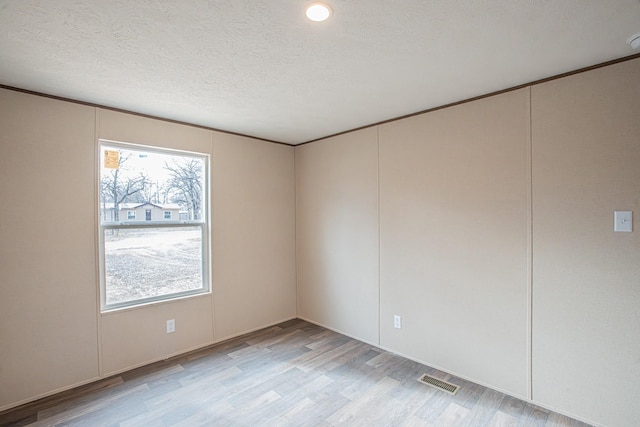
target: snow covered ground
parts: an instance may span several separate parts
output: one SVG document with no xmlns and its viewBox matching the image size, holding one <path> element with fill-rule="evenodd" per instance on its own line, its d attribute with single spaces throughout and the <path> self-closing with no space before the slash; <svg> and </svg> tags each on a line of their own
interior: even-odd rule
<svg viewBox="0 0 640 427">
<path fill-rule="evenodd" d="M 170 229 L 131 229 L 107 230 L 105 234 L 106 300 L 107 304 L 112 304 L 149 297 L 159 296 L 182 291 L 197 289 L 203 287 L 201 256 L 201 229 L 197 227 Z"/>
</svg>

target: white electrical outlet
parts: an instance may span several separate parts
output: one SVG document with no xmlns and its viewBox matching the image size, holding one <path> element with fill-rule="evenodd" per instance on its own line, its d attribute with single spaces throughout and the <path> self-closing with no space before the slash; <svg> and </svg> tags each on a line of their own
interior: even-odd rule
<svg viewBox="0 0 640 427">
<path fill-rule="evenodd" d="M 394 328 L 399 329 L 403 328 L 402 327 L 401 318 L 402 317 L 398 315 L 394 315 Z"/>
<path fill-rule="evenodd" d="M 176 329 L 175 323 L 175 319 L 171 319 L 166 321 L 166 331 L 167 333 L 171 333 L 175 332 L 175 327 Z"/>
</svg>

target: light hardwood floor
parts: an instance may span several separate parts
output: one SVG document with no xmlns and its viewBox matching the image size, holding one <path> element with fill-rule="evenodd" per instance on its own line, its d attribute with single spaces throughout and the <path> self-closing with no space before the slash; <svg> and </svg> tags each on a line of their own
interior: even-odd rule
<svg viewBox="0 0 640 427">
<path fill-rule="evenodd" d="M 585 424 L 425 366 L 301 320 L 293 320 L 186 355 L 138 369 L 83 387 L 0 413 L 0 425 L 21 426 L 338 426 L 561 426 L 581 427 Z M 423 372 L 461 387 L 455 396 L 417 382 Z"/>
</svg>

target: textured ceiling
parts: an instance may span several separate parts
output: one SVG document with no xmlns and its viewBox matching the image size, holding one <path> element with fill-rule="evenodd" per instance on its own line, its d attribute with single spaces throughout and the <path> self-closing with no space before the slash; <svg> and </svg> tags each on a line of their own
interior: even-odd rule
<svg viewBox="0 0 640 427">
<path fill-rule="evenodd" d="M 634 54 L 625 40 L 640 29 L 640 0 L 327 0 L 335 14 L 326 23 L 313 23 L 304 17 L 305 0 L 137 0 L 0 0 L 0 84 L 225 130 L 271 140 L 295 144 Z"/>
</svg>

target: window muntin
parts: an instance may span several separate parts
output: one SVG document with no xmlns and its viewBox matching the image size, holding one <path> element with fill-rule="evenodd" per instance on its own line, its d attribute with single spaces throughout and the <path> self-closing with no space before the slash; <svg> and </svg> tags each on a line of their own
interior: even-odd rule
<svg viewBox="0 0 640 427">
<path fill-rule="evenodd" d="M 100 230 L 101 254 L 100 261 L 102 310 L 108 310 L 175 298 L 209 291 L 208 236 L 208 155 L 104 141 L 100 141 Z"/>
</svg>

